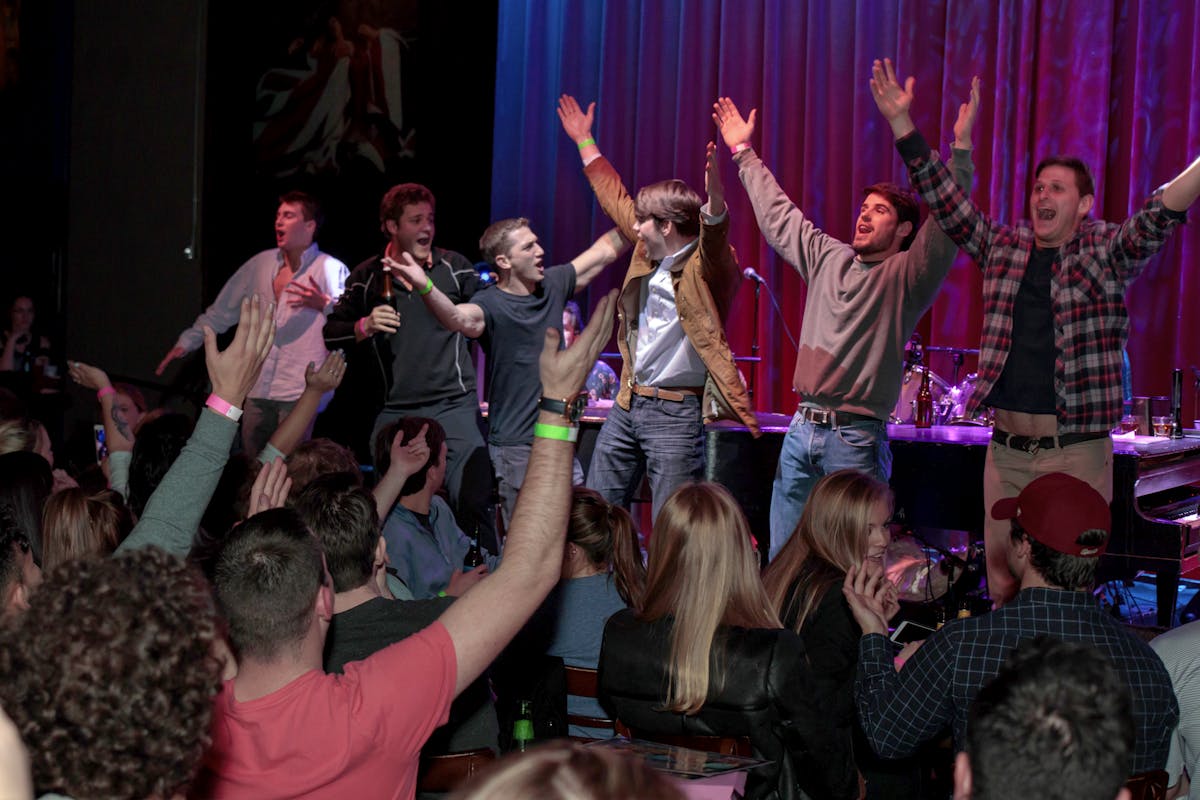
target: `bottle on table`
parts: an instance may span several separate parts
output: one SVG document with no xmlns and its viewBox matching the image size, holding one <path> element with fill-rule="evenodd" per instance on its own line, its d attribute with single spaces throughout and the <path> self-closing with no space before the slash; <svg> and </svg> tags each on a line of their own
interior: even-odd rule
<svg viewBox="0 0 1200 800">
<path fill-rule="evenodd" d="M 924 368 L 922 374 L 922 381 L 917 395 L 915 416 L 914 420 L 916 428 L 931 428 L 933 421 L 933 401 L 930 380 L 931 374 L 929 368 Z"/>
<path fill-rule="evenodd" d="M 534 740 L 534 730 L 532 716 L 532 703 L 528 700 L 521 700 L 519 708 L 519 717 L 514 721 L 512 738 L 513 742 L 513 750 L 520 752 L 525 752 Z"/>
</svg>

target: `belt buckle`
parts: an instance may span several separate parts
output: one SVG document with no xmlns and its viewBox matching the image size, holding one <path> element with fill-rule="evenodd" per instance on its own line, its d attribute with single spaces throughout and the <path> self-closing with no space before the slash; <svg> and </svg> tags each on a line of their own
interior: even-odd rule
<svg viewBox="0 0 1200 800">
<path fill-rule="evenodd" d="M 1022 449 L 1028 454 L 1032 456 L 1036 455 L 1041 450 L 1040 439 L 1037 437 L 1029 437 L 1026 442 L 1025 445 Z"/>
<path fill-rule="evenodd" d="M 808 411 L 806 415 L 811 423 L 819 425 L 830 425 L 832 413 L 829 409 L 823 408 L 818 408 L 806 407 Z"/>
</svg>

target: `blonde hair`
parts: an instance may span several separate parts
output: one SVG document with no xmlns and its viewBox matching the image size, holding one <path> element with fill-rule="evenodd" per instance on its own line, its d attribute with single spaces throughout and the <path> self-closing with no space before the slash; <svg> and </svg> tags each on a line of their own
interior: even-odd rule
<svg viewBox="0 0 1200 800">
<path fill-rule="evenodd" d="M 683 800 L 684 794 L 662 774 L 653 769 L 639 757 L 608 747 L 586 747 L 578 742 L 559 740 L 535 748 L 524 754 L 514 754 L 502 759 L 450 796 L 452 800 L 507 800 L 512 797 L 530 800 L 609 800 L 613 798 L 637 798 L 641 800 Z"/>
<path fill-rule="evenodd" d="M 892 495 L 888 485 L 860 471 L 847 469 L 838 471 L 821 478 L 814 487 L 806 503 L 796 530 L 767 569 L 763 578 L 770 601 L 784 620 L 795 619 L 793 629 L 798 632 L 831 587 L 842 580 L 850 567 L 860 565 L 866 556 L 872 515 L 876 504 L 882 501 L 891 506 Z"/>
<path fill-rule="evenodd" d="M 43 427 L 39 421 L 30 417 L 25 417 L 0 421 L 0 454 L 21 451 L 34 451 L 37 446 L 39 432 Z"/>
<path fill-rule="evenodd" d="M 106 489 L 93 494 L 74 486 L 54 494 L 47 500 L 43 514 L 43 567 L 48 569 L 69 560 L 90 556 L 109 556 L 132 528 L 132 517 L 118 493 Z"/>
<path fill-rule="evenodd" d="M 664 504 L 656 519 L 650 544 L 647 583 L 640 619 L 651 622 L 669 615 L 673 617 L 667 695 L 663 709 L 695 715 L 703 707 L 711 686 L 721 687 L 724 677 L 717 664 L 717 674 L 710 676 L 710 655 L 714 638 L 720 626 L 738 626 L 752 628 L 782 628 L 759 577 L 758 561 L 745 515 L 727 489 L 714 483 L 700 482 L 682 485 Z"/>
</svg>

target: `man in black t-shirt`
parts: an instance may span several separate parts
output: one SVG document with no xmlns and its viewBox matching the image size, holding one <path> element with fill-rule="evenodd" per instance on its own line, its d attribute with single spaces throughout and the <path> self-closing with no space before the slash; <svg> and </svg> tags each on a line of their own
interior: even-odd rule
<svg viewBox="0 0 1200 800">
<path fill-rule="evenodd" d="M 562 310 L 572 295 L 583 289 L 630 245 L 616 229 L 610 230 L 567 264 L 546 268 L 543 264 L 543 251 L 526 218 L 511 218 L 495 222 L 485 230 L 480 242 L 481 253 L 497 270 L 497 284 L 474 295 L 469 302 L 456 301 L 436 287 L 421 296 L 427 308 L 446 329 L 479 339 L 487 355 L 489 418 L 489 450 L 499 487 L 505 525 L 511 518 L 513 507 L 524 477 L 541 396 L 538 363 L 547 327 L 556 329 L 562 337 Z M 401 279 L 416 285 L 423 280 L 418 264 L 405 258 L 398 271 Z M 575 462 L 575 483 L 582 483 L 582 468 Z"/>
</svg>

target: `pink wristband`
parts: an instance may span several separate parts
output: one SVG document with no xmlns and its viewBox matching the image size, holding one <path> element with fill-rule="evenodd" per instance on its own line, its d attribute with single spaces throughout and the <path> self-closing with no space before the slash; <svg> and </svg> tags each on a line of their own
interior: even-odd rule
<svg viewBox="0 0 1200 800">
<path fill-rule="evenodd" d="M 103 398 L 117 393 L 113 386 L 109 385 L 101 388 L 97 392 L 97 399 L 102 400 Z"/>
<path fill-rule="evenodd" d="M 366 330 L 366 317 L 362 317 L 356 324 L 355 327 L 358 332 L 365 338 L 370 337 Z"/>
<path fill-rule="evenodd" d="M 205 405 L 210 409 L 219 414 L 235 422 L 239 421 L 243 414 L 242 409 L 235 407 L 214 393 L 209 395 Z"/>
<path fill-rule="evenodd" d="M 731 155 L 736 155 L 741 152 L 745 150 L 750 148 L 752 146 L 747 142 L 743 142 L 738 144 L 731 147 L 730 148 Z"/>
</svg>

